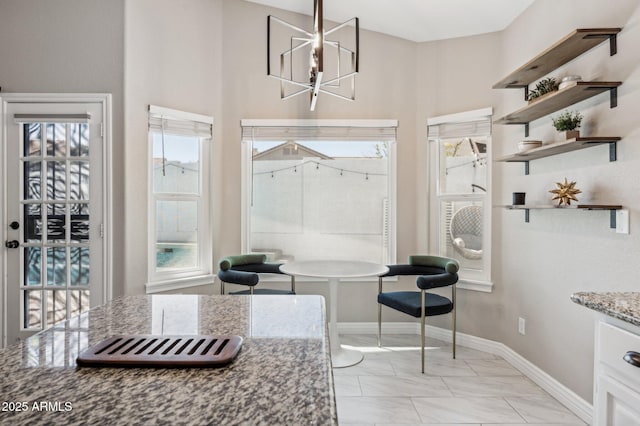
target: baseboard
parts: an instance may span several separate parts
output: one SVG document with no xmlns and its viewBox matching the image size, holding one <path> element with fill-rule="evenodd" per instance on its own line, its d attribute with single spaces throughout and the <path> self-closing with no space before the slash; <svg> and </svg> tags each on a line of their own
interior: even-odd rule
<svg viewBox="0 0 640 426">
<path fill-rule="evenodd" d="M 588 424 L 592 424 L 593 414 L 593 406 L 571 390 L 509 347 L 502 343 L 458 332 L 456 336 L 458 345 L 500 356 L 565 406 L 580 418 Z M 382 323 L 382 334 L 420 334 L 419 322 L 399 322 L 397 323 Z M 338 331 L 343 334 L 377 334 L 377 323 L 338 323 Z M 452 342 L 451 330 L 427 325 L 426 330 L 427 336 L 450 343 Z"/>
</svg>

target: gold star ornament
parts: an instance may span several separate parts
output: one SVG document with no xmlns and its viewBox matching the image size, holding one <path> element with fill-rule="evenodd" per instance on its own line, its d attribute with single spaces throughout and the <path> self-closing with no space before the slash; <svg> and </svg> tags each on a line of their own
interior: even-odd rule
<svg viewBox="0 0 640 426">
<path fill-rule="evenodd" d="M 576 182 L 568 183 L 567 178 L 564 178 L 564 183 L 558 182 L 556 183 L 557 189 L 552 190 L 548 191 L 555 194 L 551 201 L 558 200 L 558 206 L 565 204 L 570 205 L 572 200 L 577 202 L 576 194 L 582 193 L 580 189 L 575 188 Z"/>
</svg>

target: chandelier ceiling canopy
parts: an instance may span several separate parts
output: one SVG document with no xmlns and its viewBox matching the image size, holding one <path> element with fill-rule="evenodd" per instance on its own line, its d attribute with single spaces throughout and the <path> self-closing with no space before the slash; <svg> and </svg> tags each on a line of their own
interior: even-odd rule
<svg viewBox="0 0 640 426">
<path fill-rule="evenodd" d="M 306 93 L 310 95 L 310 110 L 314 112 L 318 96 L 321 93 L 352 101 L 355 99 L 355 77 L 359 69 L 359 19 L 355 17 L 328 30 L 324 29 L 322 0 L 314 0 L 313 31 L 308 31 L 271 15 L 268 16 L 267 36 L 267 72 L 269 76 L 279 80 L 281 88 L 281 99 L 287 99 Z M 275 51 L 271 46 L 287 46 L 282 50 Z M 279 66 L 272 67 L 272 59 L 276 60 Z M 293 34 L 285 32 L 293 30 Z M 271 73 L 275 69 L 278 74 Z"/>
</svg>

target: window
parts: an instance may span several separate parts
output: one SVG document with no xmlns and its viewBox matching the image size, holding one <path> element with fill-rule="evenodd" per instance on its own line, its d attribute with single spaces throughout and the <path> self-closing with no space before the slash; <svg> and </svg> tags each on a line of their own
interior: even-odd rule
<svg viewBox="0 0 640 426">
<path fill-rule="evenodd" d="M 243 120 L 243 150 L 245 157 L 243 191 L 243 251 L 266 253 L 270 261 L 301 260 L 324 258 L 333 259 L 362 260 L 387 264 L 395 261 L 395 138 L 397 122 L 392 120 L 385 121 L 353 120 L 337 122 L 324 120 Z"/>
<path fill-rule="evenodd" d="M 437 231 L 432 234 L 430 245 L 439 255 L 457 259 L 460 264 L 461 287 L 491 292 L 490 274 L 491 232 L 491 196 L 490 192 L 491 166 L 490 156 L 491 138 L 491 108 L 484 109 L 435 118 L 428 120 L 428 133 L 430 142 L 432 193 L 430 203 L 431 229 Z"/>
<path fill-rule="evenodd" d="M 209 194 L 209 147 L 212 136 L 212 118 L 158 107 L 150 106 L 149 113 L 150 176 L 149 183 L 150 202 L 149 221 L 149 282 L 147 292 L 163 291 L 212 282 L 211 269 L 210 201 Z"/>
</svg>

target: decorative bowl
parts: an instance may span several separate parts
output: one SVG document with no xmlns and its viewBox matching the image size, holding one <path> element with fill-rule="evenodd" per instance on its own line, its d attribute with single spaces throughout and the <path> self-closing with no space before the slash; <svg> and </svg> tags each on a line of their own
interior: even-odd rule
<svg viewBox="0 0 640 426">
<path fill-rule="evenodd" d="M 573 84 L 574 82 L 582 80 L 581 76 L 575 75 L 568 75 L 570 76 L 565 76 L 561 81 L 558 87 L 559 91 L 560 90 Z"/>
<path fill-rule="evenodd" d="M 542 146 L 542 141 L 536 140 L 525 140 L 518 143 L 518 148 L 519 152 L 523 152 Z"/>
</svg>

